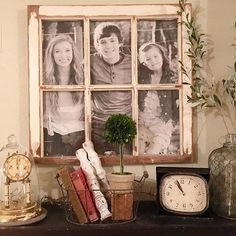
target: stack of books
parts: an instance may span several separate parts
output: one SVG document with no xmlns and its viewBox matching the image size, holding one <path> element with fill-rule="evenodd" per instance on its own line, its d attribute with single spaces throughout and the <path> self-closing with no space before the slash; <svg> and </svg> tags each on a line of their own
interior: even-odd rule
<svg viewBox="0 0 236 236">
<path fill-rule="evenodd" d="M 85 175 L 81 167 L 75 170 L 68 167 L 64 167 L 58 170 L 59 179 L 60 178 L 63 185 L 68 194 L 68 197 L 77 220 L 80 224 L 92 223 L 98 221 L 100 217 L 95 204 L 93 196 L 88 186 Z"/>
</svg>

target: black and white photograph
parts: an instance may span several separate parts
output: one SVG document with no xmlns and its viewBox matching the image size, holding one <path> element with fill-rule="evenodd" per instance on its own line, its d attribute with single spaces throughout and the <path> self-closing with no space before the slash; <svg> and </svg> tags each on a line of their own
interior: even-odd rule
<svg viewBox="0 0 236 236">
<path fill-rule="evenodd" d="M 180 144 L 180 133 L 179 110 L 179 94 L 178 90 L 143 90 L 139 92 L 139 119 L 139 154 L 176 154 L 179 152 Z"/>
<path fill-rule="evenodd" d="M 104 139 L 104 131 L 105 123 L 109 116 L 113 114 L 124 114 L 132 116 L 132 95 L 131 91 L 120 91 L 114 90 L 116 91 L 97 91 L 92 92 L 92 105 L 93 103 L 92 110 L 92 133 L 91 138 L 94 144 L 95 148 L 99 154 L 103 154 L 106 152 L 114 151 L 117 155 L 119 153 L 118 146 L 117 147 L 110 144 Z M 132 154 L 132 145 L 127 145 L 124 149 L 124 153 L 128 154 Z"/>
<path fill-rule="evenodd" d="M 177 19 L 166 20 L 160 19 L 162 20 L 139 20 L 137 24 L 138 39 L 137 43 L 138 61 L 138 83 L 141 85 L 149 84 L 152 88 L 158 88 L 158 90 L 140 90 L 138 94 L 139 106 L 139 114 L 138 118 L 139 124 L 139 154 L 177 154 L 179 151 L 180 141 L 179 132 L 180 134 L 179 99 L 179 94 L 178 90 L 171 90 L 168 88 L 162 90 L 156 86 L 162 85 L 163 86 L 178 83 L 177 62 L 178 64 Z"/>
<path fill-rule="evenodd" d="M 177 23 L 177 19 L 172 20 L 139 20 L 137 24 L 138 30 L 138 39 L 137 43 L 138 53 L 138 82 L 141 84 L 161 84 L 178 83 L 178 76 L 177 72 L 178 60 Z"/>
<path fill-rule="evenodd" d="M 43 84 L 54 85 L 64 85 L 68 84 L 71 85 L 82 84 L 84 83 L 83 60 L 84 59 L 83 40 L 84 35 L 83 30 L 83 20 L 75 21 L 56 21 L 42 20 L 42 61 L 43 69 L 42 76 Z M 65 81 L 60 74 L 60 68 L 66 68 L 70 73 L 68 81 Z"/>
<path fill-rule="evenodd" d="M 44 92 L 43 101 L 44 101 L 43 108 L 44 154 L 47 156 L 65 155 L 66 156 L 74 155 L 75 151 L 79 148 L 85 139 L 84 126 L 84 97 L 83 92 L 77 91 L 71 91 L 70 86 L 84 84 L 83 53 L 83 32 L 82 21 L 43 21 L 42 26 L 43 37 L 42 46 L 43 61 L 42 65 L 43 85 L 68 86 L 67 90 L 48 92 Z"/>
<path fill-rule="evenodd" d="M 90 21 L 91 38 L 90 53 L 91 51 L 90 64 L 91 62 L 90 69 L 91 83 L 96 85 L 98 84 L 109 85 L 124 84 L 132 84 L 131 53 L 131 28 L 130 21 L 116 21 Z M 104 139 L 104 125 L 109 116 L 116 113 L 126 114 L 131 116 L 132 106 L 132 95 L 130 91 L 113 91 L 104 91 L 92 92 L 92 133 L 91 137 L 99 154 L 103 154 L 107 151 L 114 151 L 114 147 L 108 144 Z M 131 148 L 128 152 L 131 153 Z"/>
<path fill-rule="evenodd" d="M 121 21 L 123 20 L 115 21 L 90 21 L 90 55 L 91 53 L 90 62 L 90 70 L 91 84 L 131 84 L 132 80 L 131 57 L 131 25 L 130 21 Z"/>
<path fill-rule="evenodd" d="M 52 92 L 44 92 L 44 106 L 43 120 L 44 142 L 44 152 L 45 156 L 69 156 L 74 155 L 75 151 L 80 148 L 82 144 L 85 140 L 85 135 L 84 128 L 85 130 L 84 103 L 84 96 L 83 92 L 71 91 L 73 92 L 61 91 L 56 91 Z"/>
<path fill-rule="evenodd" d="M 118 163 L 120 152 L 119 145 L 109 143 L 105 131 L 105 126 L 108 120 L 112 115 L 121 114 L 128 115 L 135 123 L 137 132 L 133 140 L 122 147 L 126 163 L 171 163 L 191 157 L 192 143 L 192 125 L 191 121 L 192 117 L 191 107 L 187 106 L 185 97 L 189 92 L 189 87 L 183 84 L 184 75 L 179 68 L 179 60 L 188 63 L 188 57 L 183 53 L 187 47 L 185 35 L 180 23 L 181 18 L 177 13 L 178 7 L 174 6 L 153 4 L 145 7 L 140 5 L 120 5 L 115 8 L 111 6 L 98 6 L 94 7 L 86 6 L 61 6 L 57 15 L 57 8 L 49 6 L 41 9 L 46 11 L 38 12 L 31 8 L 38 18 L 30 17 L 29 37 L 31 50 L 29 56 L 30 95 L 31 96 L 30 111 L 31 140 L 32 150 L 40 157 L 45 157 L 45 162 L 56 163 L 65 163 L 74 162 L 76 158 L 76 152 L 88 140 L 92 142 L 95 150 L 103 163 Z M 40 58 L 36 64 L 35 58 Z"/>
</svg>

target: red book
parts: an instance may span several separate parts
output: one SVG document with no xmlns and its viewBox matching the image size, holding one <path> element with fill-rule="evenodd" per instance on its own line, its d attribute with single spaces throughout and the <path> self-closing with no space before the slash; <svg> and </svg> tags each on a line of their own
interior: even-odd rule
<svg viewBox="0 0 236 236">
<path fill-rule="evenodd" d="M 71 178 L 74 186 L 76 190 L 84 209 L 90 222 L 94 222 L 98 220 L 99 218 L 99 217 L 93 198 L 92 194 L 89 189 L 86 179 L 85 175 L 81 167 L 80 167 L 77 169 L 70 173 Z"/>
</svg>

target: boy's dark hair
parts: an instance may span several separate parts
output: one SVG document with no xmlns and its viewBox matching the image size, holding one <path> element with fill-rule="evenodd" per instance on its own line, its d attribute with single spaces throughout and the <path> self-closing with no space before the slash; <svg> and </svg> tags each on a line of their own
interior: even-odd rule
<svg viewBox="0 0 236 236">
<path fill-rule="evenodd" d="M 113 32 L 117 37 L 120 44 L 121 43 L 123 42 L 123 37 L 121 36 L 121 32 L 118 26 L 113 23 L 107 22 L 103 22 L 105 23 L 101 23 L 98 25 L 97 26 L 94 31 L 94 46 L 96 47 L 99 40 L 106 37 L 110 37 Z"/>
</svg>

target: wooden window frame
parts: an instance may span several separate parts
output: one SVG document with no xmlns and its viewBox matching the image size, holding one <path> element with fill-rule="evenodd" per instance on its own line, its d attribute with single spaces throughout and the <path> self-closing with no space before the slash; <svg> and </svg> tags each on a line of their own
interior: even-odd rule
<svg viewBox="0 0 236 236">
<path fill-rule="evenodd" d="M 84 91 L 85 95 L 85 133 L 86 139 L 90 139 L 91 125 L 91 110 L 90 95 L 91 91 L 108 90 L 117 90 L 117 85 L 91 85 L 90 82 L 89 35 L 89 20 L 101 20 L 105 21 L 116 20 L 130 20 L 131 24 L 131 47 L 132 71 L 133 83 L 125 85 L 118 85 L 120 90 L 127 90 L 131 91 L 133 95 L 132 104 L 132 117 L 138 123 L 138 91 L 145 90 L 179 90 L 180 144 L 180 148 L 178 153 L 174 154 L 144 154 L 140 155 L 138 152 L 138 138 L 139 132 L 133 144 L 133 151 L 132 155 L 125 155 L 125 164 L 143 164 L 176 163 L 188 163 L 193 161 L 192 132 L 192 108 L 187 102 L 187 95 L 191 92 L 188 85 L 182 83 L 190 80 L 178 69 L 178 81 L 176 84 L 164 85 L 137 84 L 137 77 L 138 52 L 137 43 L 137 20 L 144 20 L 177 19 L 178 25 L 177 29 L 178 31 L 178 60 L 182 61 L 185 65 L 191 65 L 191 62 L 185 53 L 188 48 L 185 29 L 180 22 L 184 21 L 177 13 L 180 7 L 176 4 L 154 4 L 150 5 L 121 5 L 87 6 L 54 6 L 32 5 L 28 6 L 28 41 L 29 83 L 30 141 L 30 148 L 34 156 L 37 163 L 46 164 L 75 164 L 79 162 L 75 156 L 44 156 L 43 151 L 43 129 L 42 121 L 43 113 L 42 108 L 43 98 L 42 93 L 46 91 L 50 92 L 54 89 L 65 91 Z M 68 21 L 78 21 L 80 20 L 84 22 L 84 70 L 85 76 L 84 84 L 72 87 L 64 86 L 54 86 L 46 85 L 42 83 L 42 20 Z M 102 155 L 101 158 L 103 165 L 115 165 L 119 163 L 119 158 L 115 155 L 106 156 Z M 191 4 L 186 4 L 186 9 L 191 16 Z"/>
</svg>

